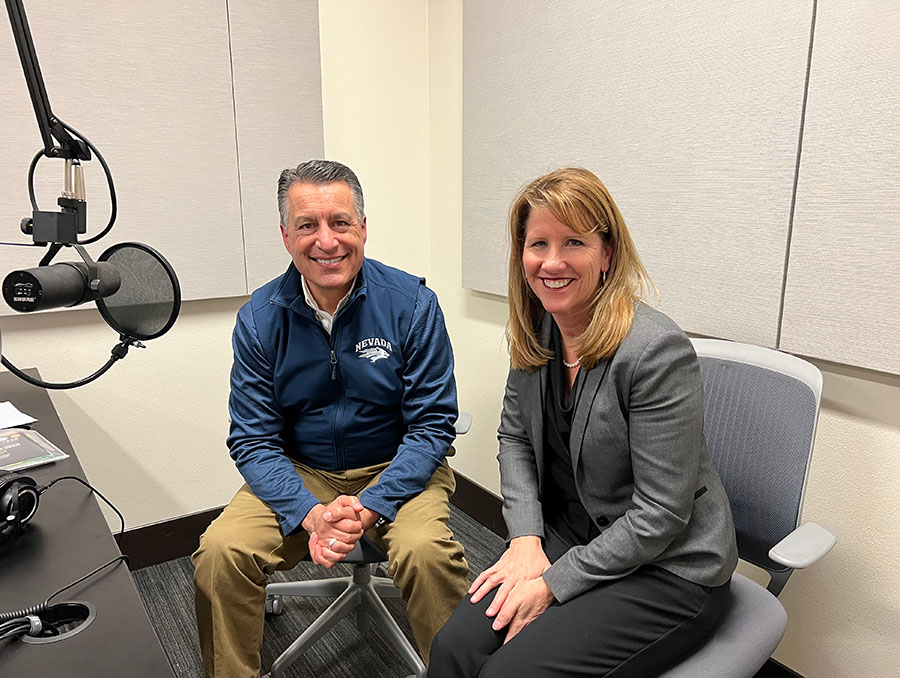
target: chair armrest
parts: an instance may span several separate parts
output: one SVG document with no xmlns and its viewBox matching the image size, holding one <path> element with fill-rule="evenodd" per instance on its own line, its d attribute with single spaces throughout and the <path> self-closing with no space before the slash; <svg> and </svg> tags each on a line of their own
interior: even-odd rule
<svg viewBox="0 0 900 678">
<path fill-rule="evenodd" d="M 461 411 L 454 425 L 455 429 L 456 435 L 462 435 L 467 433 L 471 428 L 473 417 L 470 413 Z"/>
<path fill-rule="evenodd" d="M 769 556 L 773 561 L 791 568 L 797 569 L 804 568 L 818 561 L 832 549 L 836 542 L 836 536 L 826 529 L 814 523 L 805 523 L 790 533 L 769 551 Z"/>
</svg>

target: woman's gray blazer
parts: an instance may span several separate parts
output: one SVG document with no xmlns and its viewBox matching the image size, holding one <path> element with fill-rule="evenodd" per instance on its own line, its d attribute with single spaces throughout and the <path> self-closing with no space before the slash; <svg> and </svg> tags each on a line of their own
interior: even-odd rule
<svg viewBox="0 0 900 678">
<path fill-rule="evenodd" d="M 603 581 L 621 578 L 645 564 L 655 564 L 685 579 L 705 586 L 718 586 L 729 580 L 737 561 L 735 535 L 728 500 L 720 480 L 710 463 L 703 434 L 704 401 L 699 366 L 690 341 L 672 319 L 644 304 L 638 302 L 632 327 L 614 355 L 583 374 L 573 415 L 570 445 L 575 483 L 583 505 L 601 533 L 587 545 L 572 547 L 543 574 L 557 601 L 564 602 Z M 544 536 L 541 497 L 545 475 L 543 451 L 543 401 L 548 367 L 531 372 L 510 369 L 498 433 L 503 513 L 510 539 L 524 535 Z M 550 324 L 547 316 L 543 339 L 548 346 Z"/>
</svg>

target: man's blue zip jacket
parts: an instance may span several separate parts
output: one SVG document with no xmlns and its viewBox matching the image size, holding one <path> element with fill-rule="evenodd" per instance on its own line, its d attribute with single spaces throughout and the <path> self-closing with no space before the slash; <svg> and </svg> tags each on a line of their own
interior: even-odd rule
<svg viewBox="0 0 900 678">
<path fill-rule="evenodd" d="M 232 424 L 227 442 L 233 459 L 252 491 L 278 514 L 283 534 L 293 533 L 318 500 L 303 484 L 292 463 L 291 458 L 318 469 L 339 470 L 364 467 L 391 461 L 377 483 L 360 494 L 361 504 L 392 521 L 403 502 L 421 492 L 455 440 L 454 423 L 458 414 L 452 350 L 437 298 L 421 279 L 366 258 L 349 301 L 335 316 L 330 338 L 311 308 L 306 304 L 298 272 L 292 263 L 285 274 L 256 290 L 239 312 L 233 336 L 234 359 L 229 406 Z"/>
</svg>

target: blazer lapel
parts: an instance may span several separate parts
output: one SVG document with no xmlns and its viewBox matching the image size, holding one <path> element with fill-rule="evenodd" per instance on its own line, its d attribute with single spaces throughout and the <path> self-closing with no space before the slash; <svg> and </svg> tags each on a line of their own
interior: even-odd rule
<svg viewBox="0 0 900 678">
<path fill-rule="evenodd" d="M 572 420 L 572 427 L 570 435 L 570 453 L 572 457 L 573 470 L 577 468 L 582 449 L 591 411 L 601 385 L 609 368 L 610 358 L 599 361 L 595 367 L 582 375 L 583 381 L 578 393 Z"/>
<path fill-rule="evenodd" d="M 547 383 L 549 376 L 549 366 L 545 364 L 535 371 L 532 375 L 531 403 L 531 419 L 532 445 L 534 450 L 538 476 L 539 492 L 543 488 L 544 465 L 543 442 L 543 429 L 545 398 Z M 550 343 L 550 337 L 552 329 L 552 316 L 547 312 L 543 319 L 540 334 L 541 346 L 548 347 Z"/>
<path fill-rule="evenodd" d="M 545 364 L 531 374 L 530 380 L 532 385 L 528 405 L 531 411 L 531 420 L 532 446 L 534 450 L 538 476 L 539 489 L 543 487 L 544 466 L 543 443 L 543 414 L 546 380 L 548 376 L 548 368 Z"/>
</svg>

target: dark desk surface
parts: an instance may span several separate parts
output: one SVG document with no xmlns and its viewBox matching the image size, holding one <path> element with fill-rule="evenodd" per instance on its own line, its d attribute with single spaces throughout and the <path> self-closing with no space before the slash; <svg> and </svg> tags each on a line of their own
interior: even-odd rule
<svg viewBox="0 0 900 678">
<path fill-rule="evenodd" d="M 90 602 L 96 610 L 94 622 L 77 634 L 56 643 L 32 645 L 16 640 L 0 641 L 0 676 L 38 676 L 76 678 L 116 676 L 173 678 L 174 674 L 149 620 L 126 565 L 120 562 L 55 598 L 54 603 L 68 600 Z M 42 495 L 38 512 L 21 537 L 0 549 L 0 611 L 9 611 L 40 603 L 52 593 L 120 554 L 107 523 L 89 490 L 76 481 L 62 481 Z M 85 476 L 47 392 L 32 386 L 6 372 L 0 375 L 0 401 L 10 401 L 20 410 L 38 419 L 32 427 L 70 455 L 69 459 L 20 472 L 43 484 L 63 475 Z"/>
</svg>

